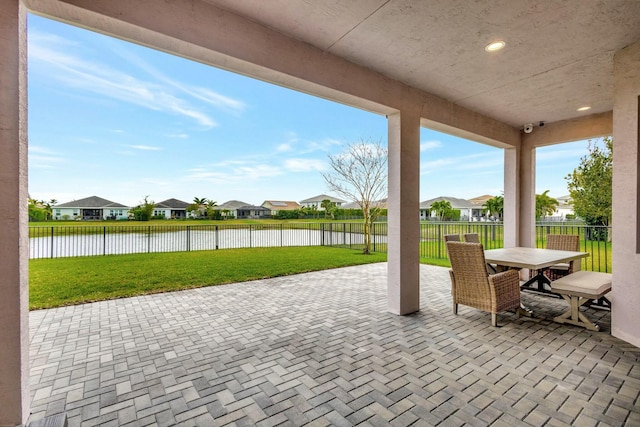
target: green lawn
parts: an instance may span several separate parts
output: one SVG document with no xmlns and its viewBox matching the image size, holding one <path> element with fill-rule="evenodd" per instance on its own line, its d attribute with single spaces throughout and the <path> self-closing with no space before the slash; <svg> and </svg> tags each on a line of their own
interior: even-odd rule
<svg viewBox="0 0 640 427">
<path fill-rule="evenodd" d="M 154 293 L 231 283 L 355 265 L 386 261 L 386 254 L 378 253 L 365 256 L 360 251 L 328 247 L 286 247 L 280 248 L 231 249 L 214 251 L 160 253 L 29 260 L 30 309 L 39 309 Z"/>
</svg>

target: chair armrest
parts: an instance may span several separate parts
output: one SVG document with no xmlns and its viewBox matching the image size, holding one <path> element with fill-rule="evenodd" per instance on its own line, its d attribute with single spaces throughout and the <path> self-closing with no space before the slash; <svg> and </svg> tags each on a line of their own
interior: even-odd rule
<svg viewBox="0 0 640 427">
<path fill-rule="evenodd" d="M 496 301 L 512 301 L 517 300 L 519 305 L 520 297 L 520 280 L 518 271 L 514 270 L 508 270 L 488 277 L 489 281 L 489 285 L 492 297 Z"/>
</svg>

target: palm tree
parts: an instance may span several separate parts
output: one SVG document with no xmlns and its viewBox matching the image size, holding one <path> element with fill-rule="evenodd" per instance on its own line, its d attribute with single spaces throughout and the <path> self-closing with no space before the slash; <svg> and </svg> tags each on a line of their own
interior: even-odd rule
<svg viewBox="0 0 640 427">
<path fill-rule="evenodd" d="M 489 215 L 493 215 L 495 219 L 501 219 L 504 209 L 504 196 L 496 196 L 486 201 L 483 207 L 488 213 Z"/>
<path fill-rule="evenodd" d="M 199 217 L 204 216 L 205 210 L 205 205 L 207 204 L 208 200 L 207 198 L 202 198 L 194 197 L 193 202 L 192 204 L 187 207 L 187 211 L 193 211 L 197 212 L 197 216 Z"/>
<path fill-rule="evenodd" d="M 436 201 L 431 204 L 430 211 L 431 211 L 435 212 L 437 217 L 442 221 L 444 218 L 447 212 L 453 209 L 451 204 L 449 201 L 443 200 L 440 200 Z"/>
<path fill-rule="evenodd" d="M 205 205 L 206 211 L 206 215 L 209 219 L 214 217 L 214 207 L 218 206 L 217 205 L 217 202 L 213 200 L 207 199 L 206 200 Z"/>
<path fill-rule="evenodd" d="M 548 196 L 549 189 L 540 194 L 536 194 L 536 218 L 539 219 L 545 216 L 549 216 L 553 214 L 556 210 L 558 205 L 558 201 L 556 199 Z"/>
</svg>

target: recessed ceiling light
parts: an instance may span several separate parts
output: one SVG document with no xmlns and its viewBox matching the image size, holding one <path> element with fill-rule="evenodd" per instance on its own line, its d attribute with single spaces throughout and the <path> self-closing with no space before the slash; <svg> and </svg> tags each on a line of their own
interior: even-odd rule
<svg viewBox="0 0 640 427">
<path fill-rule="evenodd" d="M 589 106 L 585 106 L 581 107 L 576 109 L 578 110 L 575 110 L 580 112 L 582 111 L 586 111 L 592 108 Z"/>
<path fill-rule="evenodd" d="M 485 46 L 485 51 L 489 52 L 493 52 L 498 51 L 504 48 L 506 44 L 505 42 L 500 40 L 500 41 L 493 42 Z"/>
</svg>

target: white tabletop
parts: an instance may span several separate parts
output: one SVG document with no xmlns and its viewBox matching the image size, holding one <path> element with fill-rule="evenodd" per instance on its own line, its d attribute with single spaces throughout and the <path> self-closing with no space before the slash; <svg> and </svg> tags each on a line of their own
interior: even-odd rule
<svg viewBox="0 0 640 427">
<path fill-rule="evenodd" d="M 556 250 L 534 248 L 522 247 L 494 249 L 485 251 L 485 258 L 486 262 L 499 265 L 518 268 L 541 269 L 559 263 L 567 262 L 589 256 L 588 252 L 580 252 Z"/>
</svg>

